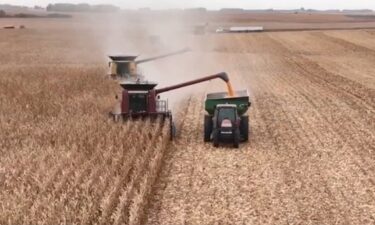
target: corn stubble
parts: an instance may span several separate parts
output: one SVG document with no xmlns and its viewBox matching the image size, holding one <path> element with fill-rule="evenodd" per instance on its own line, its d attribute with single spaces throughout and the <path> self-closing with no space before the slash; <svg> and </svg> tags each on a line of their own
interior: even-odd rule
<svg viewBox="0 0 375 225">
<path fill-rule="evenodd" d="M 58 67 L 51 68 L 39 67 L 25 69 L 17 68 L 5 71 L 7 76 L 2 76 L 0 84 L 1 107 L 0 154 L 1 152 L 0 165 L 0 224 L 139 224 L 143 217 L 144 209 L 161 165 L 163 154 L 169 141 L 169 126 L 160 121 L 152 122 L 148 120 L 127 122 L 123 124 L 115 124 L 104 116 L 112 101 L 109 90 L 114 87 L 109 82 L 102 84 L 100 88 L 95 88 L 103 82 L 100 75 L 104 73 L 101 69 L 82 66 L 68 68 Z M 54 76 L 49 75 L 50 71 L 54 71 Z"/>
</svg>

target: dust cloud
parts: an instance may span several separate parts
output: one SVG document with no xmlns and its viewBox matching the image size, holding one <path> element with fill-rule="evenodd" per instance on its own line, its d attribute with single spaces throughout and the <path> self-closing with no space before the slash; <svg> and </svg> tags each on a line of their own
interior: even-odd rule
<svg viewBox="0 0 375 225">
<path fill-rule="evenodd" d="M 87 15 L 84 18 L 85 22 L 89 24 L 89 32 L 92 40 L 90 40 L 95 42 L 104 64 L 108 62 L 107 56 L 111 54 L 126 54 L 139 55 L 138 59 L 143 59 L 156 56 L 185 48 L 191 48 L 189 52 L 141 64 L 138 68 L 141 74 L 145 76 L 146 80 L 158 83 L 158 88 L 176 84 L 223 71 L 220 67 L 215 68 L 213 57 L 209 54 L 204 54 L 201 42 L 204 41 L 204 36 L 194 34 L 194 26 L 206 23 L 205 18 L 197 18 L 182 10 L 160 11 L 133 12 L 128 11 L 111 14 Z M 201 94 L 205 92 L 201 83 L 190 87 L 188 87 L 162 94 L 162 99 L 169 98 L 170 107 L 194 94 Z"/>
</svg>

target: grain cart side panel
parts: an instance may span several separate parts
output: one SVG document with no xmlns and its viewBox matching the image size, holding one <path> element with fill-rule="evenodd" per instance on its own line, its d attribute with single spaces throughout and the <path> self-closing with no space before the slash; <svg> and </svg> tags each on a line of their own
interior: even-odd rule
<svg viewBox="0 0 375 225">
<path fill-rule="evenodd" d="M 235 97 L 228 97 L 228 96 L 227 92 L 224 92 L 210 93 L 206 95 L 205 105 L 205 109 L 209 115 L 213 115 L 215 111 L 216 105 L 221 104 L 233 104 L 237 105 L 237 109 L 238 113 L 240 116 L 246 113 L 251 104 L 250 101 L 247 90 L 243 90 L 239 91 L 235 91 Z"/>
</svg>

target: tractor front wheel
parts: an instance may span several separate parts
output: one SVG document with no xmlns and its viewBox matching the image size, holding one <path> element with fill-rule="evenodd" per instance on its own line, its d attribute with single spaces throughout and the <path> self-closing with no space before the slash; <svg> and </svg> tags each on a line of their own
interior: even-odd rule
<svg viewBox="0 0 375 225">
<path fill-rule="evenodd" d="M 234 137 L 233 135 L 233 147 L 235 148 L 239 148 L 240 137 L 240 133 L 239 129 L 236 129 L 233 133 Z"/>
<path fill-rule="evenodd" d="M 215 147 L 219 147 L 219 140 L 220 136 L 219 138 L 220 135 L 218 131 L 219 130 L 215 130 L 213 133 L 213 146 Z"/>
<path fill-rule="evenodd" d="M 204 120 L 204 142 L 209 142 L 211 140 L 211 136 L 213 127 L 213 123 L 212 116 L 208 115 L 205 115 Z"/>
<path fill-rule="evenodd" d="M 242 135 L 243 139 L 244 142 L 248 141 L 249 135 L 249 117 L 247 114 L 246 116 L 242 116 L 241 118 L 240 127 L 240 134 Z"/>
</svg>

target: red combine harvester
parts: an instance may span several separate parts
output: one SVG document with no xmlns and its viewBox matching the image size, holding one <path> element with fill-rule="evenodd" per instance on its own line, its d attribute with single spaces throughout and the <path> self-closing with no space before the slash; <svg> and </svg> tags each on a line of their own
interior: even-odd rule
<svg viewBox="0 0 375 225">
<path fill-rule="evenodd" d="M 141 118 L 161 118 L 164 120 L 169 119 L 172 139 L 175 132 L 175 129 L 171 112 L 169 109 L 167 100 L 160 100 L 160 94 L 177 89 L 215 79 L 221 79 L 227 83 L 229 79 L 226 73 L 220 73 L 193 80 L 164 88 L 156 89 L 157 83 L 145 81 L 143 76 L 137 73 L 136 65 L 140 62 L 145 62 L 172 55 L 185 52 L 188 50 L 183 50 L 174 53 L 139 61 L 135 61 L 136 56 L 110 56 L 113 62 L 110 62 L 111 77 L 116 78 L 123 89 L 122 93 L 122 97 L 119 103 L 110 114 L 115 121 Z"/>
<path fill-rule="evenodd" d="M 172 113 L 169 109 L 167 100 L 160 100 L 159 94 L 173 90 L 196 84 L 207 81 L 215 79 L 221 79 L 226 82 L 228 81 L 228 77 L 226 73 L 217 74 L 190 81 L 175 85 L 158 89 L 154 89 L 158 85 L 155 83 L 148 83 L 144 82 L 136 83 L 119 83 L 123 88 L 121 101 L 120 103 L 120 107 L 117 107 L 117 110 L 110 113 L 113 117 L 115 121 L 126 120 L 130 118 L 134 119 L 139 118 L 144 118 L 148 117 L 155 118 L 161 117 L 163 120 L 168 119 L 170 120 L 172 139 L 175 132 L 175 129 L 172 117 Z"/>
</svg>

